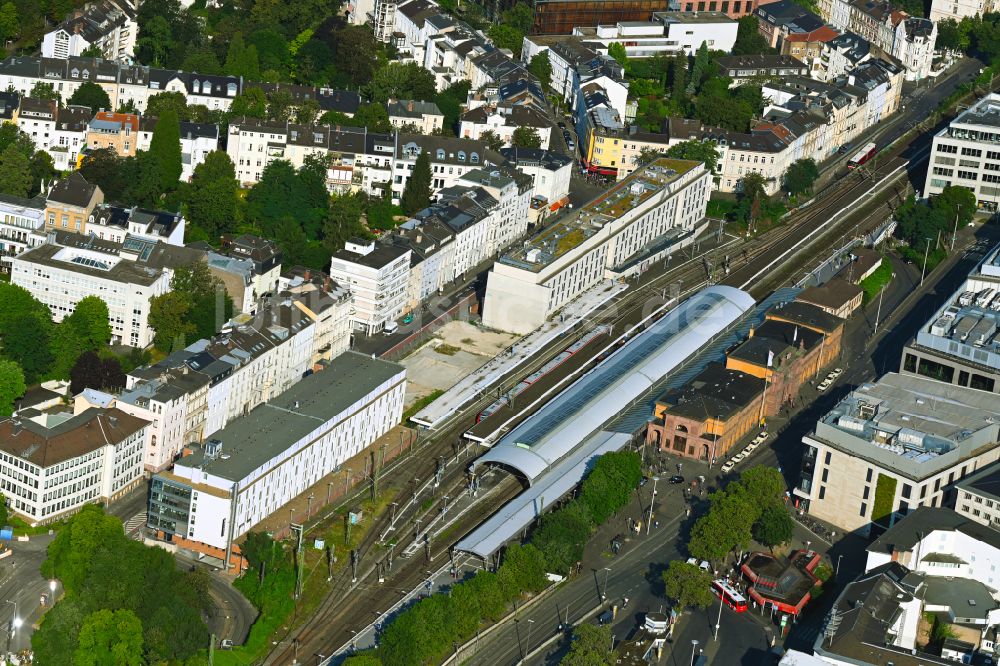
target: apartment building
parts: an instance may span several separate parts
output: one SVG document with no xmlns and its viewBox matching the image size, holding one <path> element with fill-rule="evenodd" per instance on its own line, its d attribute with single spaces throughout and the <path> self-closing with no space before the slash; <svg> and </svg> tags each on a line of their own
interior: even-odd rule
<svg viewBox="0 0 1000 666">
<path fill-rule="evenodd" d="M 903 11 L 896 9 L 886 0 L 830 0 L 829 3 L 820 2 L 820 13 L 837 29 L 843 32 L 850 31 L 861 37 L 902 63 L 905 69 L 905 80 L 910 81 L 923 80 L 930 75 L 937 33 L 936 23 L 931 20 L 912 16 Z"/>
<path fill-rule="evenodd" d="M 504 158 L 516 169 L 532 179 L 531 190 L 531 198 L 528 216 L 529 221 L 533 222 L 557 211 L 568 203 L 569 189 L 574 160 L 558 152 L 512 147 L 501 150 Z"/>
<path fill-rule="evenodd" d="M 955 511 L 962 516 L 979 524 L 1000 530 L 1000 465 L 991 465 L 956 483 Z"/>
<path fill-rule="evenodd" d="M 135 8 L 127 1 L 98 0 L 73 10 L 64 21 L 45 34 L 42 40 L 41 55 L 46 58 L 65 59 L 78 56 L 91 47 L 99 48 L 104 59 L 125 62 L 132 58 L 138 31 Z"/>
<path fill-rule="evenodd" d="M 91 120 L 87 128 L 86 139 L 87 148 L 92 150 L 105 149 L 111 149 L 118 155 L 124 157 L 134 156 L 137 150 L 139 127 L 139 116 L 136 114 L 99 111 Z"/>
<path fill-rule="evenodd" d="M 720 75 L 731 79 L 730 87 L 736 87 L 760 79 L 778 77 L 779 79 L 792 76 L 809 77 L 809 67 L 801 61 L 788 55 L 765 55 L 723 56 L 715 59 L 719 66 Z"/>
<path fill-rule="evenodd" d="M 349 459 L 363 451 L 400 421 L 405 391 L 405 367 L 350 351 L 335 358 L 327 369 L 311 375 L 242 418 L 231 422 L 190 455 L 178 460 L 171 471 L 158 473 L 152 481 L 147 525 L 161 539 L 209 552 L 229 561 L 234 541 Z"/>
<path fill-rule="evenodd" d="M 97 185 L 89 183 L 80 173 L 75 172 L 51 186 L 46 196 L 45 223 L 45 231 L 59 230 L 84 234 L 88 232 L 88 222 L 96 207 L 104 202 L 104 194 Z"/>
<path fill-rule="evenodd" d="M 900 372 L 905 375 L 928 377 L 935 380 L 994 394 L 1000 392 L 1000 297 L 1000 247 L 993 249 L 976 269 L 967 277 L 965 282 L 917 332 L 915 337 L 903 347 Z"/>
<path fill-rule="evenodd" d="M 119 497 L 143 482 L 142 454 L 148 435 L 148 422 L 114 408 L 106 409 L 90 408 L 78 414 L 64 412 L 42 413 L 29 417 L 17 415 L 0 420 L 0 491 L 5 497 L 8 509 L 32 526 L 65 518 L 87 504 L 106 503 Z"/>
<path fill-rule="evenodd" d="M 711 187 L 711 176 L 700 163 L 678 160 L 660 159 L 639 170 L 590 203 L 555 220 L 517 249 L 501 257 L 489 273 L 483 318 L 484 324 L 493 328 L 524 334 L 538 327 L 550 316 L 587 290 L 607 278 L 619 278 L 643 271 L 648 264 L 691 242 L 703 219 Z"/>
<path fill-rule="evenodd" d="M 410 0 L 403 2 L 396 0 L 376 0 L 376 15 L 381 17 L 375 24 L 376 37 L 384 42 L 393 44 L 399 51 L 402 59 L 410 59 L 419 63 L 423 63 L 425 41 L 428 34 L 435 26 L 427 24 L 427 19 L 441 15 L 441 9 L 431 0 Z"/>
<path fill-rule="evenodd" d="M 44 226 L 46 201 L 42 194 L 29 199 L 0 194 L 0 272 L 10 275 L 12 259 L 27 249 L 44 241 L 42 230 Z"/>
<path fill-rule="evenodd" d="M 628 59 L 658 56 L 692 55 L 705 43 L 710 50 L 731 51 L 736 39 L 737 22 L 722 12 L 707 11 L 703 12 L 654 12 L 651 20 L 639 21 L 620 21 L 589 27 L 574 26 L 571 35 L 585 40 L 588 46 L 600 54 L 607 54 L 608 47 L 613 43 L 624 46 Z M 540 42 L 552 40 L 554 36 L 546 35 L 541 37 L 527 36 L 525 42 Z"/>
<path fill-rule="evenodd" d="M 130 208 L 103 203 L 94 207 L 87 224 L 87 233 L 99 239 L 122 244 L 131 236 L 144 239 L 163 242 L 170 245 L 183 246 L 186 221 L 179 213 L 146 209 L 134 206 Z"/>
<path fill-rule="evenodd" d="M 433 136 L 399 133 L 397 137 L 397 149 L 393 158 L 389 191 L 394 203 L 398 203 L 414 168 L 417 158 L 422 151 L 428 151 L 432 175 L 432 194 L 458 184 L 461 178 L 470 172 L 484 167 L 497 165 L 503 162 L 502 156 L 489 149 L 482 141 L 455 137 Z"/>
<path fill-rule="evenodd" d="M 783 41 L 793 34 L 805 34 L 824 28 L 824 22 L 820 17 L 807 9 L 789 0 L 780 0 L 757 8 L 753 14 L 758 18 L 758 30 L 771 48 L 781 50 Z"/>
<path fill-rule="evenodd" d="M 989 0 L 932 0 L 928 17 L 932 22 L 937 23 L 942 20 L 950 19 L 958 21 L 966 17 L 974 18 L 997 10 L 995 3 Z"/>
<path fill-rule="evenodd" d="M 49 307 L 56 322 L 71 314 L 79 301 L 88 296 L 99 295 L 108 306 L 113 342 L 141 348 L 151 344 L 154 332 L 148 325 L 149 298 L 168 292 L 174 268 L 204 260 L 204 252 L 131 236 L 123 244 L 100 240 L 93 236 L 56 231 L 50 234 L 47 242 L 24 252 L 12 259 L 11 282 L 28 290 L 35 298 Z"/>
<path fill-rule="evenodd" d="M 76 169 L 79 155 L 86 145 L 86 133 L 93 111 L 88 107 L 72 105 L 60 106 L 56 101 L 22 96 L 20 100 L 20 107 L 15 121 L 21 131 L 31 137 L 35 144 L 36 149 L 46 152 L 53 160 L 55 168 L 61 172 Z"/>
<path fill-rule="evenodd" d="M 436 104 L 432 102 L 428 102 L 412 100 L 401 100 L 389 99 L 386 105 L 390 124 L 397 129 L 425 134 L 432 134 L 441 130 L 443 126 L 444 116 Z"/>
<path fill-rule="evenodd" d="M 310 371 L 328 362 L 348 348 L 350 300 L 348 291 L 326 281 L 318 283 L 294 279 L 254 314 L 238 316 L 213 338 L 194 342 L 155 365 L 134 370 L 128 376 L 126 390 L 117 398 L 116 407 L 150 421 L 150 441 L 143 456 L 146 470 L 157 471 L 166 468 L 190 443 L 198 443 L 276 395 L 288 389 Z"/>
<path fill-rule="evenodd" d="M 368 335 L 382 331 L 387 323 L 401 316 L 408 301 L 409 283 L 410 249 L 356 239 L 347 242 L 344 249 L 334 254 L 331 261 L 330 277 L 350 290 L 354 307 L 352 326 Z"/>
<path fill-rule="evenodd" d="M 252 266 L 252 300 L 256 302 L 266 296 L 276 293 L 280 282 L 283 253 L 274 241 L 250 234 L 230 235 L 225 233 L 222 237 L 222 244 L 221 251 L 230 257 L 250 262 Z"/>
<path fill-rule="evenodd" d="M 980 209 L 996 212 L 1000 203 L 1000 94 L 990 93 L 963 111 L 933 137 L 931 162 L 926 178 L 923 194 L 928 197 L 933 197 L 949 185 L 962 186 L 974 192 Z"/>
<path fill-rule="evenodd" d="M 919 507 L 941 507 L 949 503 L 953 484 L 1000 458 L 1000 426 L 995 417 L 996 399 L 992 394 L 956 386 L 918 376 L 907 376 L 891 373 L 872 383 L 865 383 L 842 399 L 837 406 L 817 422 L 815 430 L 802 438 L 806 446 L 800 480 L 793 492 L 797 504 L 818 518 L 847 531 L 867 535 L 875 522 L 883 529 Z"/>
<path fill-rule="evenodd" d="M 505 147 L 511 147 L 514 133 L 518 128 L 525 127 L 535 131 L 541 141 L 540 146 L 544 151 L 549 148 L 553 122 L 541 111 L 532 107 L 519 105 L 509 106 L 491 106 L 483 105 L 465 111 L 459 118 L 459 137 L 480 140 L 485 132 L 491 132 L 499 137 Z"/>
</svg>

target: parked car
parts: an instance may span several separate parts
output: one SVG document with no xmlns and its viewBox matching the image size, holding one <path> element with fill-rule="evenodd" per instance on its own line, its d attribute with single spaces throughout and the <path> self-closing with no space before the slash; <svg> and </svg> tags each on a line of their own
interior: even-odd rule
<svg viewBox="0 0 1000 666">
<path fill-rule="evenodd" d="M 753 444 L 758 445 L 762 443 L 767 439 L 769 435 L 766 431 L 762 431 L 756 436 L 752 442 Z"/>
<path fill-rule="evenodd" d="M 671 484 L 680 484 L 684 483 L 685 479 L 682 475 L 675 475 L 670 477 L 669 482 Z"/>
<path fill-rule="evenodd" d="M 817 386 L 817 390 L 821 392 L 828 389 L 832 383 L 832 379 L 826 379 Z"/>
<path fill-rule="evenodd" d="M 727 473 L 735 467 L 735 463 L 730 460 L 722 465 L 721 470 L 723 473 Z"/>
<path fill-rule="evenodd" d="M 837 367 L 839 368 L 835 368 L 830 374 L 835 378 L 838 377 L 842 374 L 843 370 L 844 369 Z"/>
<path fill-rule="evenodd" d="M 738 463 L 742 461 L 745 457 L 743 453 L 742 452 L 737 454 L 732 458 L 733 463 Z"/>
</svg>

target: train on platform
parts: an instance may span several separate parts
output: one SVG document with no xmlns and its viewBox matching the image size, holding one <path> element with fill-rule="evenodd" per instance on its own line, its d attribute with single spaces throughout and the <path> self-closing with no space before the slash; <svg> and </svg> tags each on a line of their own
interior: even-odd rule
<svg viewBox="0 0 1000 666">
<path fill-rule="evenodd" d="M 868 162 L 877 153 L 877 146 L 873 141 L 864 146 L 848 161 L 847 168 L 850 169 L 854 169 Z"/>
</svg>

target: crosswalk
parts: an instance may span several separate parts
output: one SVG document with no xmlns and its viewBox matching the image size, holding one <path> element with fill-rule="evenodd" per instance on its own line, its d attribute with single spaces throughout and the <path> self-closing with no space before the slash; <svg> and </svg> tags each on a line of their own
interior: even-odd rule
<svg viewBox="0 0 1000 666">
<path fill-rule="evenodd" d="M 147 513 L 144 511 L 137 514 L 124 523 L 124 531 L 127 537 L 137 540 L 142 540 L 141 528 L 147 523 Z"/>
</svg>

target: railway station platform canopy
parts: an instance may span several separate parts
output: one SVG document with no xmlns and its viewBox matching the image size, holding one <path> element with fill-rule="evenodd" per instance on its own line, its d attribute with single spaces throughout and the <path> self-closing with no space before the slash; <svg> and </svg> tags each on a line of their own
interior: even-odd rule
<svg viewBox="0 0 1000 666">
<path fill-rule="evenodd" d="M 457 544 L 457 549 L 487 558 L 551 504 L 579 483 L 596 457 L 606 452 L 621 449 L 632 439 L 628 428 L 604 428 L 611 421 L 635 411 L 638 403 L 668 375 L 754 308 L 755 302 L 749 294 L 730 286 L 713 286 L 702 290 L 670 311 L 500 439 L 494 447 L 476 461 L 474 465 L 494 464 L 517 472 L 526 479 L 530 487 Z"/>
</svg>

